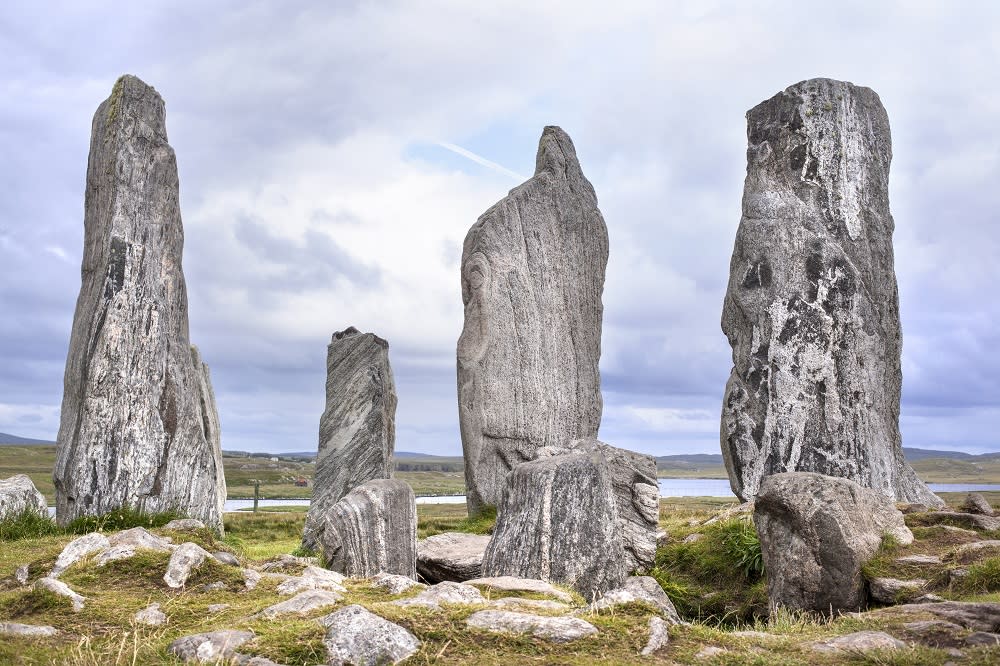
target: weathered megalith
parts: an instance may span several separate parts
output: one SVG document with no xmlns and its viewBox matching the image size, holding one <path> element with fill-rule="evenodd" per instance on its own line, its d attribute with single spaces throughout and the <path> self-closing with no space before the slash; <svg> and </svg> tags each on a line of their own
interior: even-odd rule
<svg viewBox="0 0 1000 666">
<path fill-rule="evenodd" d="M 366 482 L 353 490 L 330 508 L 324 520 L 324 528 L 321 532 L 320 543 L 328 568 L 350 577 L 365 578 L 384 573 L 400 575 L 416 580 L 416 512 L 414 495 L 409 485 L 402 481 L 378 479 Z"/>
<path fill-rule="evenodd" d="M 466 235 L 462 258 L 462 287 L 465 321 L 457 346 L 459 413 L 465 463 L 467 497 L 470 515 L 499 504 L 506 474 L 518 463 L 534 460 L 539 446 L 564 445 L 575 439 L 597 437 L 602 411 L 599 372 L 603 307 L 601 299 L 608 256 L 608 236 L 593 187 L 584 176 L 569 136 L 558 127 L 546 127 L 540 139 L 534 176 L 484 213 Z"/>
<path fill-rule="evenodd" d="M 220 529 L 225 490 L 218 419 L 207 368 L 190 344 L 186 288 L 182 268 L 183 236 L 175 155 L 166 138 L 164 101 L 154 89 L 133 76 L 122 76 L 94 115 L 87 178 L 82 284 L 76 308 L 66 365 L 57 458 L 54 473 L 58 522 L 65 523 L 79 516 L 101 514 L 126 506 L 156 512 L 174 509 Z"/>
<path fill-rule="evenodd" d="M 859 610 L 866 602 L 865 584 L 861 567 L 877 553 L 884 536 L 890 536 L 903 545 L 911 544 L 914 536 L 904 524 L 903 516 L 886 496 L 847 479 L 806 472 L 778 473 L 766 477 L 755 501 L 753 519 L 759 535 L 768 584 L 768 595 L 771 606 L 828 613 Z"/>
<path fill-rule="evenodd" d="M 3 520 L 16 517 L 27 512 L 32 512 L 46 517 L 48 509 L 44 496 L 37 489 L 29 477 L 23 474 L 18 474 L 5 479 L 0 479 L 0 520 Z"/>
<path fill-rule="evenodd" d="M 792 86 L 748 111 L 748 164 L 743 199 L 743 212 L 736 238 L 721 325 L 730 342 L 734 366 L 726 388 L 721 421 L 721 445 L 734 493 L 743 500 L 753 499 L 766 475 L 789 471 L 809 471 L 847 478 L 897 500 L 942 506 L 904 460 L 899 429 L 901 333 L 892 243 L 894 224 L 889 208 L 888 187 L 891 147 L 888 118 L 877 95 L 870 89 L 827 79 L 813 79 Z"/>
<path fill-rule="evenodd" d="M 354 326 L 333 334 L 327 357 L 326 407 L 320 421 L 319 442 L 312 500 L 304 529 L 303 546 L 313 549 L 320 541 L 325 518 L 331 507 L 355 488 L 372 479 L 391 479 L 395 432 L 394 422 L 397 400 L 392 371 L 389 363 L 388 342 L 372 333 L 361 334 Z"/>
<path fill-rule="evenodd" d="M 618 524 L 616 498 L 607 463 L 599 454 L 574 453 L 547 457 L 517 465 L 508 476 L 493 536 L 484 555 L 482 569 L 484 577 L 514 576 L 564 584 L 573 587 L 589 601 L 623 585 L 626 577 L 625 556 Z"/>
</svg>

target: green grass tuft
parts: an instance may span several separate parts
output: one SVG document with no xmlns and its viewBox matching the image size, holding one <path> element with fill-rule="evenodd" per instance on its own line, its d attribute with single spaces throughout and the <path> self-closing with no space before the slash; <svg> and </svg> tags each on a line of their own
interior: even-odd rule
<svg viewBox="0 0 1000 666">
<path fill-rule="evenodd" d="M 125 507 L 97 516 L 81 516 L 68 523 L 65 527 L 65 532 L 72 534 L 85 534 L 93 532 L 105 532 L 125 530 L 135 527 L 152 528 L 162 527 L 171 521 L 177 519 L 185 518 L 186 516 L 180 512 L 171 510 L 157 513 L 148 513 L 142 510 L 130 507 Z"/>
<path fill-rule="evenodd" d="M 64 531 L 46 514 L 35 511 L 31 509 L 26 509 L 19 514 L 0 521 L 0 541 L 16 541 L 60 534 Z"/>
</svg>

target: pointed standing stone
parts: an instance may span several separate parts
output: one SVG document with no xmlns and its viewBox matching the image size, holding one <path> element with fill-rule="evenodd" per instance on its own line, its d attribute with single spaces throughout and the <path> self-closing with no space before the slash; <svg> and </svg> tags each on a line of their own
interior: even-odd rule
<svg viewBox="0 0 1000 666">
<path fill-rule="evenodd" d="M 462 258 L 462 289 L 465 312 L 464 328 L 457 345 L 459 412 L 465 462 L 467 499 L 471 515 L 498 504 L 507 474 L 518 463 L 534 460 L 539 446 L 565 446 L 574 439 L 596 437 L 602 413 L 599 373 L 603 305 L 601 299 L 608 256 L 608 236 L 593 187 L 584 176 L 569 136 L 558 127 L 546 127 L 540 140 L 534 176 L 484 213 L 466 235 Z"/>
<path fill-rule="evenodd" d="M 748 111 L 748 166 L 743 198 L 743 214 L 736 238 L 721 325 L 731 344 L 734 366 L 726 388 L 721 425 L 722 450 L 735 494 L 744 500 L 753 499 L 766 475 L 789 471 L 808 471 L 850 479 L 896 500 L 941 505 L 904 460 L 899 429 L 901 334 L 892 242 L 894 223 L 889 209 L 888 186 L 891 146 L 888 118 L 877 95 L 870 89 L 827 79 L 813 79 L 793 86 Z"/>
<path fill-rule="evenodd" d="M 77 303 L 66 366 L 57 459 L 53 475 L 56 489 L 57 519 L 63 524 L 82 515 L 99 515 L 126 506 L 157 512 L 174 509 L 220 529 L 225 490 L 217 414 L 206 368 L 189 342 L 187 291 L 181 267 L 183 236 L 175 155 L 167 141 L 164 104 L 158 92 L 135 77 L 126 75 L 117 80 L 110 98 L 100 105 L 94 117 L 87 177 L 82 285 Z"/>
<path fill-rule="evenodd" d="M 395 433 L 394 422 L 397 400 L 393 376 L 388 357 L 388 342 L 372 333 L 361 334 L 354 326 L 334 334 L 328 349 L 327 363 L 326 408 L 321 418 L 318 451 L 312 501 L 308 512 L 303 538 L 303 546 L 314 549 L 321 540 L 325 517 L 332 506 L 357 487 L 370 480 L 391 478 Z"/>
</svg>

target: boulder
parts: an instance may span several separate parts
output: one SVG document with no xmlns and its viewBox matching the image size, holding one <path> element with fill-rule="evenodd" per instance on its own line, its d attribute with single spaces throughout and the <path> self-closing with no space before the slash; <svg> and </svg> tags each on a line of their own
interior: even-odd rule
<svg viewBox="0 0 1000 666">
<path fill-rule="evenodd" d="M 650 617 L 648 624 L 649 638 L 645 647 L 641 650 L 640 655 L 646 657 L 651 656 L 657 652 L 667 647 L 669 643 L 669 624 L 660 617 L 655 615 Z"/>
<path fill-rule="evenodd" d="M 588 610 L 595 612 L 612 609 L 617 606 L 638 602 L 647 604 L 653 608 L 666 620 L 671 624 L 680 624 L 681 620 L 674 606 L 661 587 L 654 578 L 643 576 L 628 577 L 623 588 L 609 591 L 590 605 Z"/>
<path fill-rule="evenodd" d="M 904 524 L 902 515 L 885 495 L 846 479 L 805 472 L 774 474 L 765 478 L 755 502 L 754 519 L 760 539 L 765 568 L 768 573 L 768 595 L 772 607 L 782 606 L 792 610 L 809 610 L 824 613 L 860 609 L 867 600 L 861 566 L 875 555 L 887 534 L 905 546 L 913 542 L 913 535 Z"/>
<path fill-rule="evenodd" d="M 32 512 L 42 516 L 48 516 L 48 510 L 45 498 L 37 489 L 29 477 L 23 474 L 18 474 L 5 479 L 0 479 L 0 521 L 15 517 L 27 512 Z"/>
<path fill-rule="evenodd" d="M 399 480 L 371 480 L 356 488 L 331 507 L 327 514 L 321 542 L 327 565 L 331 569 L 351 577 L 366 578 L 382 573 L 389 573 L 416 578 L 416 519 L 415 498 L 409 485 Z"/>
<path fill-rule="evenodd" d="M 579 618 L 543 616 L 508 611 L 490 610 L 482 610 L 471 615 L 466 622 L 467 626 L 496 633 L 524 634 L 558 643 L 569 642 L 597 634 L 599 630 L 591 624 Z"/>
<path fill-rule="evenodd" d="M 342 597 L 339 593 L 327 590 L 307 590 L 299 593 L 287 600 L 267 607 L 255 616 L 270 619 L 283 615 L 292 614 L 297 614 L 301 615 L 339 603 Z"/>
<path fill-rule="evenodd" d="M 895 607 L 894 611 L 908 613 L 929 613 L 950 622 L 956 623 L 967 629 L 986 632 L 1000 632 L 1000 603 L 994 602 L 974 602 L 946 601 L 944 602 L 912 604 Z"/>
<path fill-rule="evenodd" d="M 509 475 L 493 536 L 484 555 L 483 574 L 488 577 L 507 576 L 536 579 L 563 584 L 574 588 L 589 601 L 624 584 L 626 575 L 624 550 L 618 524 L 616 499 L 607 465 L 601 456 L 580 454 L 547 457 L 518 465 Z"/>
<path fill-rule="evenodd" d="M 65 546 L 57 558 L 49 577 L 57 578 L 71 566 L 94 553 L 108 549 L 111 545 L 109 539 L 101 533 L 93 532 L 75 539 Z"/>
<path fill-rule="evenodd" d="M 210 553 L 193 542 L 182 543 L 172 554 L 163 578 L 168 587 L 176 589 L 184 587 L 191 574 L 203 564 L 206 559 L 211 557 Z"/>
<path fill-rule="evenodd" d="M 16 568 L 15 572 L 13 577 L 16 583 L 20 585 L 26 585 L 28 581 L 29 577 L 29 564 L 22 564 Z"/>
<path fill-rule="evenodd" d="M 573 603 L 573 596 L 545 581 L 535 579 L 521 578 L 510 576 L 493 577 L 472 579 L 466 582 L 470 585 L 485 588 L 489 591 L 514 592 L 526 592 L 547 595 L 566 603 Z"/>
<path fill-rule="evenodd" d="M 445 581 L 463 582 L 481 576 L 483 556 L 491 536 L 451 532 L 434 535 L 417 542 L 417 559 L 416 566 L 417 572 L 426 582 L 433 583 Z"/>
<path fill-rule="evenodd" d="M 114 533 L 108 537 L 108 541 L 111 547 L 122 546 L 131 546 L 137 549 L 142 549 L 163 552 L 171 551 L 176 548 L 169 537 L 162 537 L 152 534 L 142 527 L 136 527 Z"/>
<path fill-rule="evenodd" d="M 101 515 L 127 506 L 153 513 L 177 509 L 220 530 L 226 490 L 214 398 L 204 390 L 210 386 L 207 369 L 190 343 L 186 286 L 181 266 L 184 236 L 179 206 L 177 167 L 174 152 L 167 141 L 164 104 L 158 92 L 137 78 L 129 75 L 118 78 L 110 97 L 99 106 L 93 119 L 86 189 L 82 283 L 74 316 L 66 365 L 54 479 L 58 523 L 63 524 L 84 515 Z"/>
<path fill-rule="evenodd" d="M 231 606 L 231 604 L 225 603 L 221 603 L 217 604 L 211 604 L 206 607 L 206 611 L 210 614 L 216 614 L 228 610 Z"/>
<path fill-rule="evenodd" d="M 33 590 L 46 591 L 59 596 L 67 598 L 71 603 L 74 611 L 79 612 L 84 609 L 86 598 L 76 592 L 63 582 L 57 579 L 49 577 L 45 577 L 36 581 L 33 586 Z"/>
<path fill-rule="evenodd" d="M 135 623 L 150 626 L 159 626 L 167 623 L 168 619 L 166 615 L 161 611 L 159 603 L 154 603 L 139 611 L 134 616 Z"/>
<path fill-rule="evenodd" d="M 884 632 L 878 631 L 860 631 L 830 639 L 816 642 L 812 644 L 812 649 L 817 652 L 826 653 L 863 653 L 875 650 L 883 651 L 903 649 L 907 647 L 905 643 Z"/>
<path fill-rule="evenodd" d="M 366 665 L 397 664 L 418 652 L 421 642 L 406 629 L 374 614 L 359 605 L 350 605 L 320 619 L 320 623 L 328 629 L 324 641 L 328 657 L 327 664 L 339 666 L 345 664 L 362 664 Z"/>
<path fill-rule="evenodd" d="M 166 530 L 186 531 L 202 529 L 206 528 L 205 523 L 200 520 L 189 518 L 173 519 L 162 527 Z"/>
<path fill-rule="evenodd" d="M 395 433 L 394 422 L 397 400 L 393 376 L 388 357 L 388 342 L 372 333 L 361 334 L 354 326 L 333 335 L 327 354 L 326 407 L 320 421 L 318 450 L 312 500 L 307 516 L 302 545 L 313 550 L 321 541 L 326 517 L 332 507 L 352 490 L 370 480 L 391 478 Z"/>
<path fill-rule="evenodd" d="M 393 595 L 401 594 L 414 587 L 424 590 L 427 586 L 408 577 L 394 574 L 385 574 L 384 573 L 376 576 L 371 579 L 371 586 L 382 589 Z"/>
<path fill-rule="evenodd" d="M 175 640 L 167 647 L 169 652 L 185 662 L 217 663 L 223 660 L 228 660 L 236 656 L 235 649 L 253 639 L 256 635 L 251 631 L 221 630 L 211 632 L 186 636 Z"/>
<path fill-rule="evenodd" d="M 413 597 L 391 602 L 395 605 L 404 606 L 416 606 L 428 608 L 434 610 L 441 610 L 441 604 L 478 604 L 485 603 L 485 599 L 477 588 L 467 584 L 446 581 L 429 587 Z"/>
<path fill-rule="evenodd" d="M 19 636 L 30 637 L 34 638 L 39 637 L 49 637 L 57 635 L 59 631 L 53 627 L 45 625 L 32 625 L 10 622 L 0 622 L 0 635 Z"/>
<path fill-rule="evenodd" d="M 992 506 L 981 493 L 969 493 L 966 497 L 960 508 L 967 513 L 978 514 L 986 516 L 994 516 L 995 512 Z"/>
<path fill-rule="evenodd" d="M 869 593 L 872 600 L 884 604 L 894 604 L 903 603 L 918 597 L 922 594 L 923 588 L 927 585 L 927 581 L 922 579 L 906 580 L 884 577 L 876 577 L 869 580 Z"/>
<path fill-rule="evenodd" d="M 212 557 L 217 561 L 225 565 L 239 567 L 240 563 L 239 559 L 234 555 L 230 553 L 222 551 L 212 552 Z"/>
<path fill-rule="evenodd" d="M 342 584 L 346 578 L 340 573 L 313 566 L 308 566 L 303 571 L 299 577 L 290 577 L 279 584 L 275 590 L 280 594 L 291 595 L 308 590 L 324 590 L 342 593 L 348 592 Z"/>
<path fill-rule="evenodd" d="M 795 84 L 747 112 L 748 145 L 742 216 L 736 237 L 721 324 L 732 348 L 733 368 L 725 390 L 721 422 L 722 451 L 734 493 L 743 500 L 754 499 L 766 475 L 802 471 L 847 478 L 896 500 L 942 506 L 943 502 L 931 492 L 904 460 L 899 426 L 901 333 L 892 243 L 894 224 L 889 208 L 888 181 L 891 147 L 888 117 L 877 95 L 870 89 L 827 79 L 815 79 Z"/>
<path fill-rule="evenodd" d="M 558 127 L 545 127 L 540 139 L 534 176 L 484 213 L 470 229 L 464 242 L 461 269 L 464 327 L 457 344 L 459 418 L 465 460 L 466 490 L 470 514 L 475 515 L 488 506 L 499 506 L 507 474 L 519 463 L 534 460 L 539 446 L 563 445 L 577 438 L 596 438 L 602 415 L 599 369 L 603 307 L 601 299 L 608 256 L 608 234 L 593 188 L 583 174 L 571 138 Z"/>
</svg>

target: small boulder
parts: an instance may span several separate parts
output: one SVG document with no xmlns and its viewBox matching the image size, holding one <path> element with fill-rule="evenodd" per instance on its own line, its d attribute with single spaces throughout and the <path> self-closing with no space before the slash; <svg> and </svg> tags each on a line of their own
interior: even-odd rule
<svg viewBox="0 0 1000 666">
<path fill-rule="evenodd" d="M 517 597 L 506 597 L 488 602 L 491 607 L 504 610 L 523 611 L 531 612 L 532 611 L 543 610 L 563 613 L 568 612 L 571 608 L 568 604 L 556 601 L 532 599 Z"/>
<path fill-rule="evenodd" d="M 171 543 L 172 540 L 168 537 L 161 537 L 153 534 L 141 527 L 135 527 L 112 534 L 107 538 L 111 547 L 124 546 L 131 546 L 137 549 L 143 549 L 161 552 L 166 552 L 174 550 L 177 547 Z"/>
<path fill-rule="evenodd" d="M 107 537 L 100 533 L 94 532 L 77 538 L 65 546 L 58 557 L 49 575 L 50 578 L 58 578 L 66 569 L 95 552 L 102 551 L 110 547 L 110 543 Z"/>
<path fill-rule="evenodd" d="M 874 650 L 893 650 L 907 648 L 905 643 L 884 632 L 878 631 L 860 631 L 827 640 L 815 642 L 811 646 L 814 651 L 825 653 L 862 653 Z"/>
<path fill-rule="evenodd" d="M 435 583 L 446 581 L 461 582 L 481 577 L 483 557 L 491 536 L 450 532 L 434 535 L 417 542 L 417 559 L 416 566 L 417 572 L 426 582 Z"/>
<path fill-rule="evenodd" d="M 638 602 L 644 603 L 654 608 L 669 624 L 680 624 L 681 620 L 674 606 L 656 580 L 647 576 L 635 576 L 627 579 L 625 585 L 621 588 L 610 591 L 590 605 L 589 611 L 598 611 L 610 609 L 620 605 Z"/>
<path fill-rule="evenodd" d="M 940 648 L 953 647 L 961 644 L 960 635 L 966 632 L 960 625 L 951 622 L 940 620 L 925 620 L 915 622 L 903 623 L 903 629 L 920 643 L 931 647 Z"/>
<path fill-rule="evenodd" d="M 591 624 L 579 618 L 542 616 L 508 611 L 484 610 L 472 614 L 467 620 L 467 626 L 497 633 L 527 634 L 539 638 L 559 643 L 569 642 L 597 634 L 599 630 Z"/>
<path fill-rule="evenodd" d="M 872 599 L 878 603 L 887 604 L 897 604 L 906 602 L 920 596 L 924 587 L 927 585 L 927 581 L 922 579 L 905 580 L 883 577 L 876 577 L 869 580 L 869 592 Z"/>
<path fill-rule="evenodd" d="M 263 577 L 261 573 L 252 569 L 243 569 L 244 584 L 247 591 L 251 591 L 255 589 Z"/>
<path fill-rule="evenodd" d="M 965 646 L 972 647 L 978 647 L 982 646 L 991 647 L 995 647 L 1000 646 L 1000 634 L 991 632 L 984 632 L 978 631 L 966 636 L 963 642 Z"/>
<path fill-rule="evenodd" d="M 222 551 L 212 552 L 212 557 L 217 561 L 225 565 L 237 567 L 240 566 L 239 559 L 234 555 L 230 553 Z"/>
<path fill-rule="evenodd" d="M 981 493 L 969 493 L 960 507 L 962 511 L 973 514 L 977 514 L 991 517 L 995 515 L 995 511 L 991 505 Z"/>
<path fill-rule="evenodd" d="M 166 572 L 163 577 L 164 582 L 171 588 L 176 589 L 183 587 L 192 573 L 203 564 L 206 558 L 211 557 L 208 552 L 193 542 L 187 542 L 180 545 L 172 554 L 168 563 Z"/>
<path fill-rule="evenodd" d="M 26 585 L 28 581 L 29 577 L 29 564 L 24 564 L 17 567 L 13 576 L 15 581 L 20 585 Z"/>
<path fill-rule="evenodd" d="M 47 502 L 44 497 L 37 489 L 29 477 L 23 474 L 18 474 L 0 481 L 0 520 L 4 520 L 18 516 L 26 512 L 30 511 L 42 516 L 48 516 Z"/>
<path fill-rule="evenodd" d="M 169 522 L 162 528 L 166 530 L 185 531 L 203 529 L 206 527 L 205 523 L 199 520 L 190 518 L 184 518 L 182 519 L 176 519 Z"/>
<path fill-rule="evenodd" d="M 970 564 L 976 562 L 985 557 L 991 557 L 1000 554 L 1000 540 L 985 540 L 981 541 L 959 545 L 953 552 L 952 559 L 962 564 Z"/>
<path fill-rule="evenodd" d="M 257 616 L 272 619 L 280 615 L 295 614 L 301 615 L 336 604 L 340 601 L 341 595 L 335 592 L 324 590 L 308 590 L 299 593 L 287 600 L 268 607 L 261 611 Z"/>
<path fill-rule="evenodd" d="M 669 643 L 669 624 L 661 617 L 655 615 L 650 617 L 648 624 L 649 638 L 645 647 L 641 650 L 640 655 L 646 657 L 651 656 L 658 651 L 667 647 Z"/>
<path fill-rule="evenodd" d="M 935 511 L 920 515 L 921 524 L 940 525 L 945 525 L 952 527 L 989 531 L 1000 530 L 1000 518 L 980 514 L 950 511 Z"/>
<path fill-rule="evenodd" d="M 51 577 L 44 577 L 35 582 L 33 589 L 47 591 L 70 600 L 72 607 L 75 612 L 79 612 L 83 610 L 86 599 L 76 592 L 63 582 Z"/>
<path fill-rule="evenodd" d="M 341 593 L 346 593 L 346 589 L 343 585 L 345 578 L 342 574 L 310 565 L 305 568 L 299 577 L 291 577 L 279 584 L 276 591 L 280 594 L 293 595 L 303 591 L 312 590 L 324 590 Z"/>
<path fill-rule="evenodd" d="M 400 594 L 414 587 L 425 589 L 427 585 L 419 583 L 408 577 L 394 574 L 387 574 L 383 573 L 376 576 L 371 579 L 371 583 L 372 587 L 380 588 L 394 595 Z"/>
<path fill-rule="evenodd" d="M 224 611 L 231 607 L 231 605 L 227 603 L 221 603 L 217 604 L 212 604 L 206 607 L 206 611 L 211 614 L 216 614 Z"/>
<path fill-rule="evenodd" d="M 566 603 L 573 603 L 572 595 L 547 582 L 538 579 L 520 578 L 512 576 L 498 576 L 496 577 L 478 578 L 467 581 L 468 585 L 476 586 L 509 592 L 529 592 L 548 595 Z"/>
<path fill-rule="evenodd" d="M 251 631 L 222 630 L 211 632 L 186 636 L 173 641 L 168 648 L 169 652 L 186 662 L 214 663 L 234 658 L 236 648 L 253 639 L 256 635 Z"/>
<path fill-rule="evenodd" d="M 161 612 L 159 603 L 152 603 L 147 607 L 137 612 L 134 617 L 135 623 L 150 626 L 159 626 L 167 623 L 168 619 L 165 613 Z"/>
<path fill-rule="evenodd" d="M 59 631 L 53 627 L 45 625 L 32 625 L 9 622 L 0 622 L 0 635 L 20 636 L 29 637 L 49 637 L 57 635 Z"/>
<path fill-rule="evenodd" d="M 398 664 L 417 652 L 421 644 L 415 636 L 404 628 L 370 612 L 360 605 L 350 605 L 320 619 L 320 623 L 328 629 L 323 642 L 327 650 L 328 665 L 357 664 Z"/>
<path fill-rule="evenodd" d="M 446 581 L 429 587 L 413 597 L 392 602 L 394 605 L 405 606 L 421 606 L 439 611 L 442 604 L 481 604 L 487 602 L 478 589 L 468 584 Z"/>
<path fill-rule="evenodd" d="M 288 554 L 281 554 L 262 564 L 259 568 L 261 572 L 277 572 L 281 573 L 298 572 L 306 567 L 318 564 L 318 558 L 312 557 L 299 557 Z"/>
<path fill-rule="evenodd" d="M 896 607 L 897 612 L 929 613 L 943 619 L 960 625 L 973 631 L 1000 632 L 1000 602 L 972 602 L 946 601 L 935 603 L 909 604 Z"/>
<path fill-rule="evenodd" d="M 897 564 L 908 565 L 927 566 L 943 564 L 941 558 L 933 555 L 917 554 L 912 555 L 897 557 L 895 561 Z"/>
<path fill-rule="evenodd" d="M 108 563 L 125 559 L 129 559 L 135 555 L 136 551 L 135 546 L 128 544 L 123 544 L 109 548 L 100 553 L 95 560 L 96 566 L 101 567 L 106 566 Z"/>
</svg>

